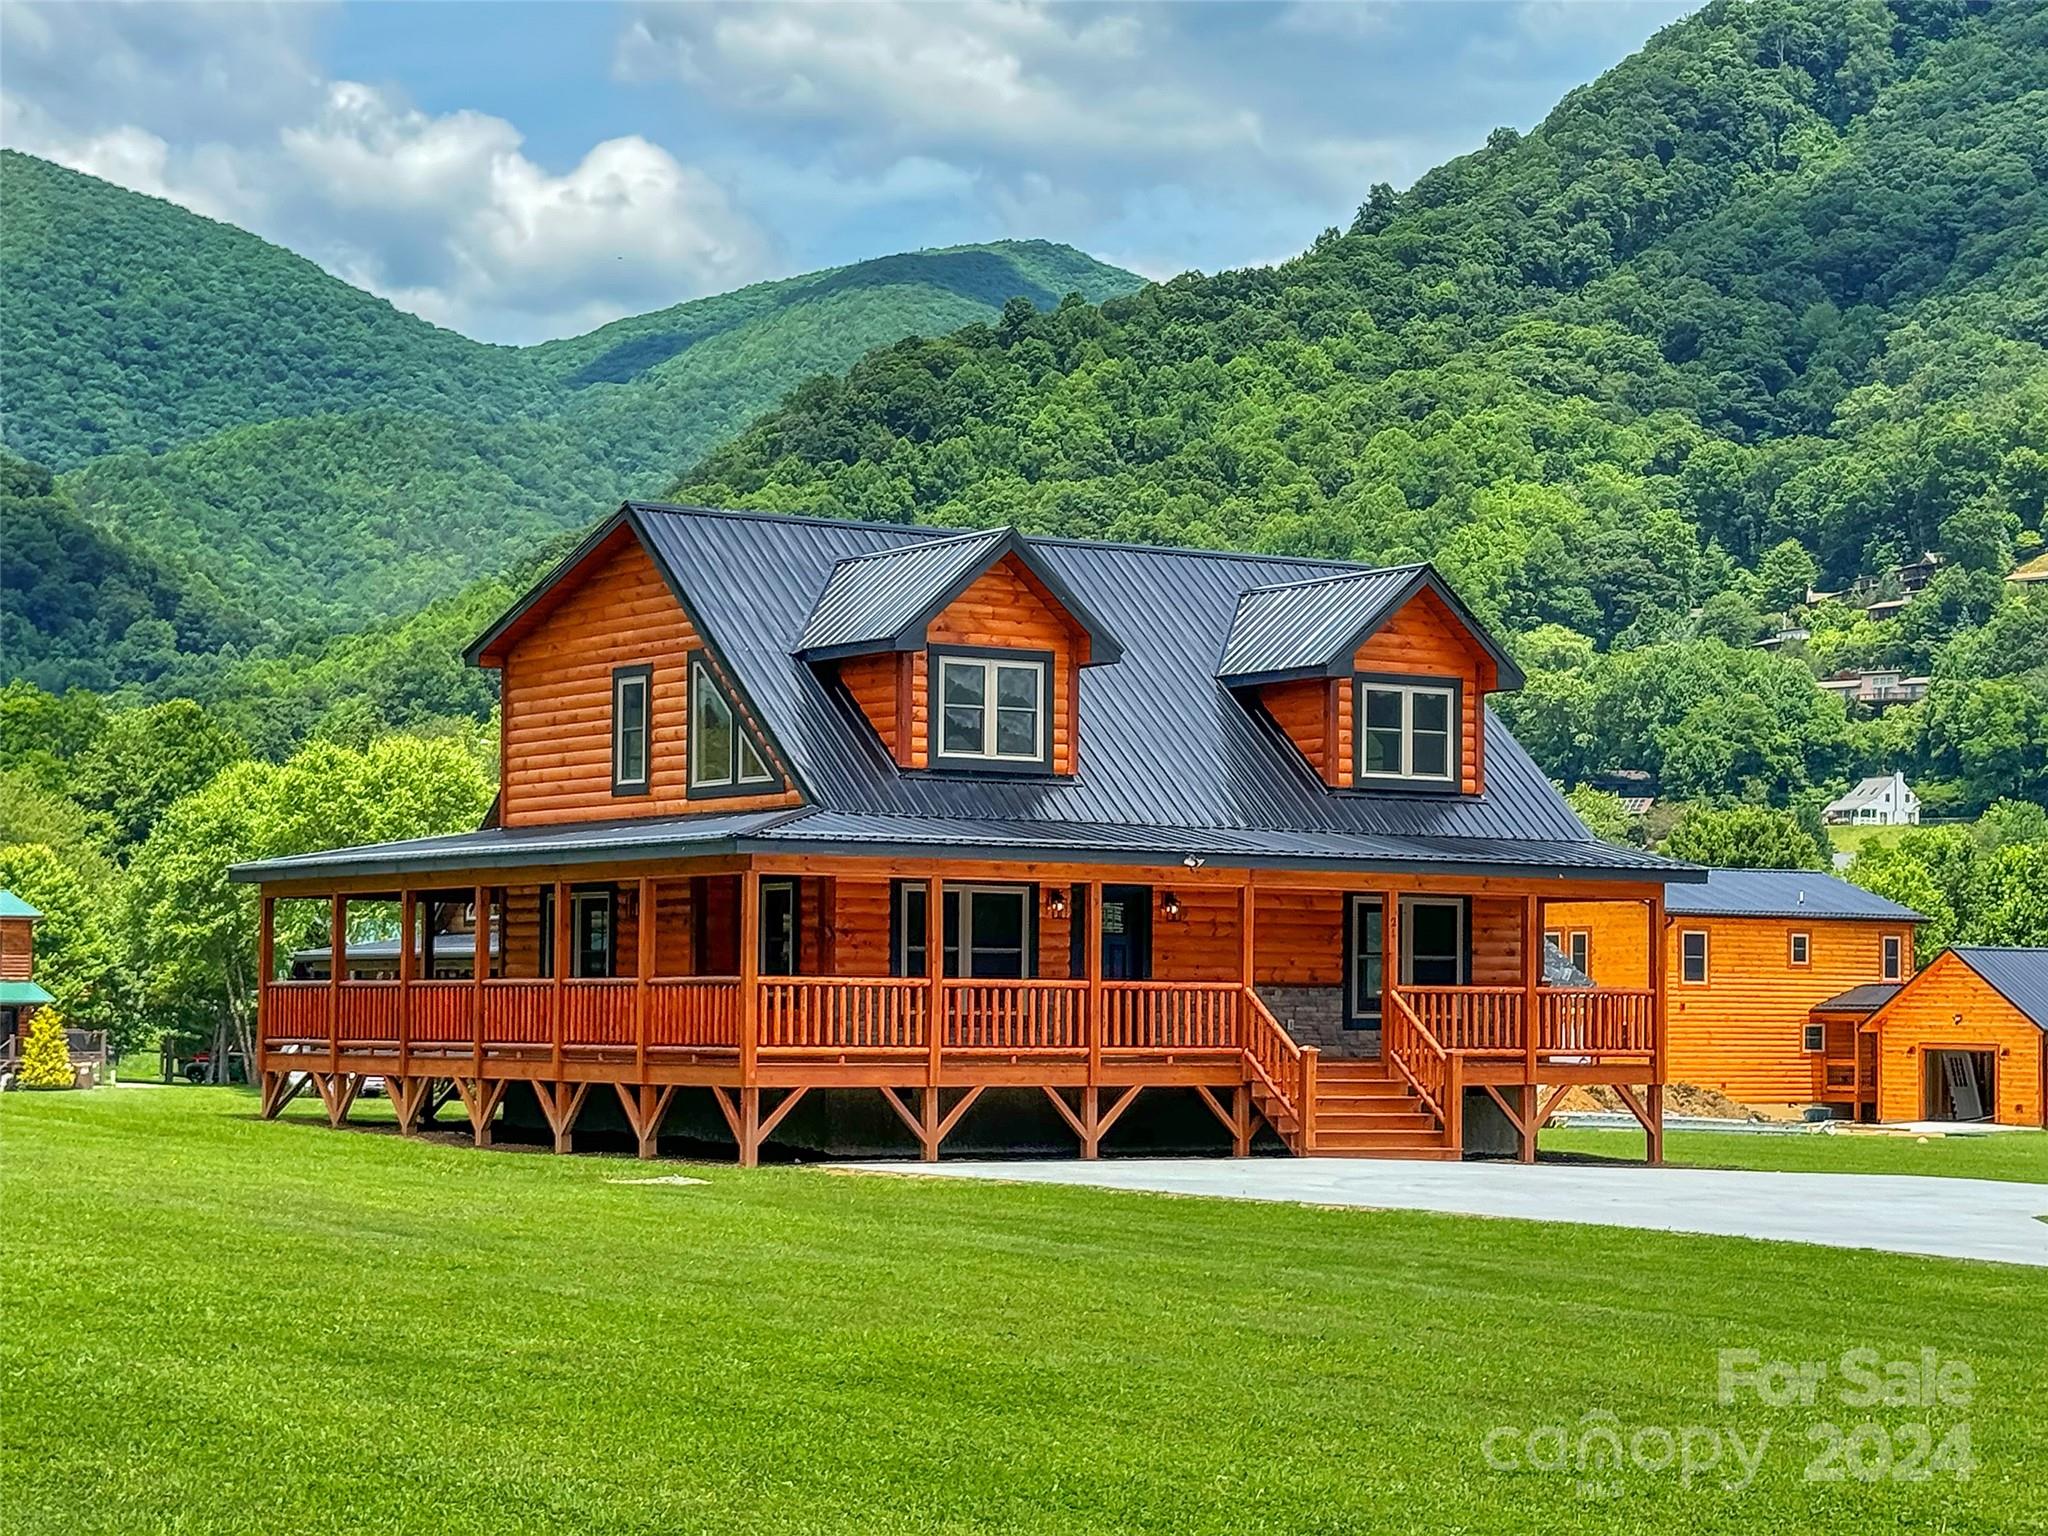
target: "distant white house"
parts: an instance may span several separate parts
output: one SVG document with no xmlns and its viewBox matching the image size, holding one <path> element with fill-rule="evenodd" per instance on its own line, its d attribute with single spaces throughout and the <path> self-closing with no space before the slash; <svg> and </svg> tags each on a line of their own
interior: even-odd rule
<svg viewBox="0 0 2048 1536">
<path fill-rule="evenodd" d="M 1823 820 L 1830 824 L 1882 825 L 1917 825 L 1920 819 L 1920 802 L 1901 772 L 1865 778 L 1843 796 L 1831 802 L 1823 809 Z"/>
</svg>

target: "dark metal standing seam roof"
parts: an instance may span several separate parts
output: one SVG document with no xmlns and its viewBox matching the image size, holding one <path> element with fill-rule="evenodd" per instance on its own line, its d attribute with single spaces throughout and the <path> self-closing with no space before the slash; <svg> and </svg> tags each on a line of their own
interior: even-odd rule
<svg viewBox="0 0 2048 1536">
<path fill-rule="evenodd" d="M 2036 1025 L 2048 1031 L 2048 948 L 2016 948 L 1957 946 L 1952 952 Z"/>
<path fill-rule="evenodd" d="M 1812 1005 L 1810 1011 L 1815 1013 L 1832 1012 L 1871 1014 L 1888 1002 L 1902 989 L 1902 982 L 1886 983 L 1867 983 L 1852 987 L 1832 997 Z"/>
<path fill-rule="evenodd" d="M 1912 923 L 1923 920 L 1918 912 L 1833 876 L 1816 871 L 1731 869 L 1707 869 L 1704 881 L 1675 887 L 1667 893 L 1666 913 L 1676 916 L 1742 916 L 1793 918 L 1885 920 Z"/>
<path fill-rule="evenodd" d="M 949 538 L 917 541 L 885 551 L 849 557 L 838 562 L 827 580 L 796 649 L 809 655 L 848 645 L 889 642 L 918 619 L 932 601 L 956 583 L 984 567 L 1005 530 L 997 529 Z"/>
<path fill-rule="evenodd" d="M 1324 576 L 1246 591 L 1240 598 L 1215 672 L 1226 681 L 1266 680 L 1321 672 L 1359 631 L 1395 606 L 1423 568 L 1407 566 Z"/>
<path fill-rule="evenodd" d="M 1486 720 L 1487 789 L 1479 796 L 1329 791 L 1269 719 L 1234 696 L 1213 671 L 1246 591 L 1363 571 L 1315 560 L 1032 538 L 1030 556 L 1076 602 L 1122 638 L 1119 660 L 1080 672 L 1078 772 L 1068 777 L 901 771 L 831 673 L 799 657 L 819 597 L 843 562 L 941 541 L 963 544 L 955 530 L 633 504 L 635 523 L 805 791 L 807 806 L 758 819 L 718 814 L 471 834 L 468 848 L 504 864 L 709 850 L 715 839 L 753 847 L 833 846 L 1068 850 L 1128 862 L 1176 861 L 1190 853 L 1225 863 L 1581 874 L 1683 881 L 1697 877 L 1692 866 L 1595 841 L 1547 778 L 1489 711 Z M 443 865 L 481 862 L 468 851 L 394 846 L 244 867 L 242 878 L 284 879 L 348 857 L 360 871 L 414 856 Z"/>
</svg>

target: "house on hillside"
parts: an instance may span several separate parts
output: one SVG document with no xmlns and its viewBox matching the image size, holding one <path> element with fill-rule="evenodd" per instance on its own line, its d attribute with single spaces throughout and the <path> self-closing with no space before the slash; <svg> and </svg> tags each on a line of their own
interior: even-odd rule
<svg viewBox="0 0 2048 1536">
<path fill-rule="evenodd" d="M 1661 1152 L 1663 967 L 1626 986 L 1549 986 L 1542 943 L 1548 903 L 1621 904 L 1645 949 L 1688 866 L 1595 841 L 1485 703 L 1522 680 L 1510 657 L 1434 571 L 750 513 L 631 504 L 609 518 L 474 643 L 469 658 L 502 676 L 502 791 L 490 824 L 470 833 L 263 861 L 234 871 L 260 887 L 261 1073 L 268 1116 L 310 1082 L 338 1124 L 365 1076 L 383 1077 L 408 1128 L 453 1085 L 481 1141 L 503 1109 L 531 1110 L 563 1148 L 612 1113 L 650 1156 L 659 1133 L 729 1137 L 748 1164 L 766 1148 L 843 1148 L 855 1116 L 936 1158 L 942 1146 L 1185 1145 L 1188 1116 L 1238 1154 L 1264 1134 L 1293 1152 L 1454 1157 L 1484 1139 L 1532 1157 L 1545 1100 L 1576 1082 L 1615 1085 Z M 279 914 L 294 947 L 322 933 L 329 963 L 279 975 Z M 352 927 L 399 938 L 391 978 L 347 941 Z M 468 970 L 443 975 L 440 937 L 468 932 Z"/>
<path fill-rule="evenodd" d="M 1924 676 L 1905 676 L 1899 668 L 1865 670 L 1846 670 L 1819 680 L 1819 686 L 1850 703 L 1874 712 L 1880 712 L 1894 705 L 1915 702 L 1924 697 L 1931 683 L 1931 678 Z"/>
<path fill-rule="evenodd" d="M 1920 819 L 1920 802 L 1901 772 L 1895 771 L 1891 775 L 1867 777 L 1844 795 L 1828 803 L 1823 809 L 1823 820 L 1830 825 L 1877 825 L 1886 826 L 1917 825 Z"/>
<path fill-rule="evenodd" d="M 1714 1089 L 1748 1105 L 1783 1107 L 1825 1105 L 1842 1116 L 1868 1119 L 1876 1116 L 1875 1068 L 1867 1041 L 1859 1048 L 1857 1031 L 1868 1011 L 1843 1013 L 1861 1000 L 1875 1006 L 1862 987 L 1895 987 L 1911 975 L 1918 913 L 1829 875 L 1808 871 L 1713 869 L 1703 883 L 1670 884 L 1665 895 L 1663 967 L 1671 978 L 1666 1069 L 1669 1080 Z M 1642 985 L 1650 971 L 1630 914 L 1606 904 L 1557 903 L 1549 906 L 1550 936 L 1574 965 L 1601 987 Z"/>
<path fill-rule="evenodd" d="M 1875 1062 L 1878 1112 L 1884 1120 L 1992 1121 L 2007 1125 L 2048 1126 L 2048 949 L 1957 947 L 1948 949 L 1868 1015 L 1860 1027 Z"/>
<path fill-rule="evenodd" d="M 2043 552 L 2017 566 L 2006 578 L 2007 582 L 2026 587 L 2041 583 L 2048 582 L 2048 552 Z"/>
</svg>

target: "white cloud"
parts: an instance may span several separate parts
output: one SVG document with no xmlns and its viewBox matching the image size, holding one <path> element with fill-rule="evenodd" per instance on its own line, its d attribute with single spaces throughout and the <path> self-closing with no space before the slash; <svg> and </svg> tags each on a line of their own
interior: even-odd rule
<svg viewBox="0 0 2048 1536">
<path fill-rule="evenodd" d="M 637 134 L 607 139 L 559 174 L 527 157 L 514 124 L 478 111 L 426 114 L 383 89 L 351 81 L 323 81 L 297 50 L 296 18 L 260 10 L 8 6 L 4 15 L 10 67 L 0 102 L 0 141 L 245 227 L 308 255 L 341 277 L 431 320 L 489 340 L 526 341 L 574 332 L 622 315 L 745 284 L 771 272 L 772 242 L 712 177 Z M 239 103 L 229 111 L 205 104 L 183 111 L 194 94 L 223 94 Z M 120 89 L 80 91 L 82 80 Z"/>
</svg>

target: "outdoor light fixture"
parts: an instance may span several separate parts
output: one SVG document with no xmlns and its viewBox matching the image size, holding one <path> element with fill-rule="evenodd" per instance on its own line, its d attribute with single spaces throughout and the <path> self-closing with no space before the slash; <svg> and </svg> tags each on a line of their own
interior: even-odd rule
<svg viewBox="0 0 2048 1536">
<path fill-rule="evenodd" d="M 1190 853 L 1184 856 L 1183 865 L 1191 871 L 1199 870 L 1206 862 L 1202 856 L 1194 853 Z"/>
<path fill-rule="evenodd" d="M 1163 894 L 1161 904 L 1162 914 L 1168 922 L 1178 922 L 1182 917 L 1182 908 L 1176 893 L 1169 891 Z"/>
<path fill-rule="evenodd" d="M 1069 905 L 1069 893 L 1065 888 L 1055 887 L 1049 891 L 1048 908 L 1050 916 L 1056 919 L 1064 919 L 1068 915 Z"/>
</svg>

